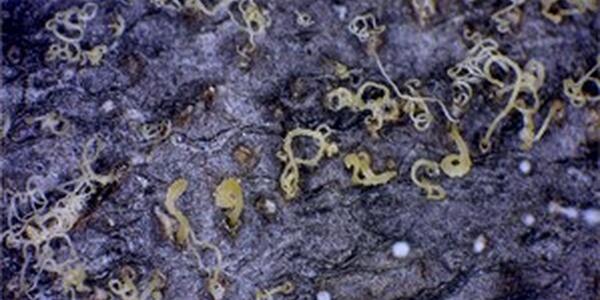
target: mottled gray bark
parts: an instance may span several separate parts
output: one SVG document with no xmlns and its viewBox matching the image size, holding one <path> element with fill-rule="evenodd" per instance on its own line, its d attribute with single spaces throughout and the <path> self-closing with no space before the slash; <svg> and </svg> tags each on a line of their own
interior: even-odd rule
<svg viewBox="0 0 600 300">
<path fill-rule="evenodd" d="M 333 86 L 324 59 L 336 59 L 360 71 L 359 80 L 385 81 L 357 39 L 346 28 L 353 16 L 371 11 L 386 28 L 379 54 L 390 76 L 399 83 L 414 77 L 422 81 L 428 94 L 450 102 L 450 80 L 445 71 L 465 57 L 467 48 L 461 36 L 465 23 L 498 41 L 503 52 L 521 65 L 534 58 L 546 66 L 546 80 L 539 94 L 544 104 L 535 122 L 541 123 L 552 99 L 563 98 L 562 80 L 580 76 L 594 64 L 600 47 L 600 19 L 598 12 L 566 18 L 559 26 L 540 15 L 538 0 L 525 3 L 522 22 L 510 34 L 498 34 L 489 16 L 510 1 L 438 1 L 438 12 L 424 28 L 419 25 L 409 1 L 256 1 L 269 12 L 272 23 L 266 35 L 256 38 L 257 49 L 248 68 L 240 68 L 237 50 L 248 38 L 224 12 L 208 17 L 159 9 L 145 1 L 98 1 L 99 11 L 86 30 L 83 45 L 111 44 L 110 50 L 98 67 L 44 62 L 44 56 L 53 39 L 43 25 L 56 12 L 84 2 L 78 1 L 3 1 L 1 111 L 11 117 L 11 127 L 1 147 L 2 190 L 24 190 L 27 177 L 38 173 L 52 187 L 74 177 L 85 141 L 98 132 L 109 141 L 96 166 L 101 171 L 126 162 L 130 169 L 121 180 L 100 190 L 69 234 L 87 267 L 89 285 L 105 288 L 125 264 L 136 269 L 140 283 L 149 280 L 152 270 L 159 269 L 169 278 L 164 299 L 211 299 L 205 286 L 206 275 L 198 271 L 192 256 L 181 251 L 163 235 L 153 208 L 162 206 L 169 183 L 184 176 L 191 186 L 178 202 L 199 238 L 216 244 L 224 254 L 225 299 L 253 299 L 256 291 L 290 280 L 297 286 L 292 295 L 277 295 L 275 299 L 314 299 L 318 291 L 327 291 L 336 299 L 600 299 L 600 227 L 587 225 L 580 217 L 572 219 L 548 211 L 550 201 L 581 210 L 600 207 L 599 104 L 576 108 L 567 103 L 562 121 L 555 123 L 531 151 L 520 150 L 518 133 L 522 125 L 518 116 L 507 118 L 494 136 L 492 152 L 483 155 L 476 145 L 503 104 L 494 101 L 491 87 L 479 88 L 460 126 L 471 149 L 473 168 L 465 178 L 436 177 L 449 194 L 445 202 L 429 201 L 408 177 L 413 162 L 421 157 L 438 160 L 455 149 L 440 107 L 431 106 L 436 120 L 427 132 L 416 132 L 405 115 L 398 123 L 384 125 L 378 140 L 370 136 L 363 123 L 364 114 L 328 111 L 322 104 L 323 95 Z M 301 168 L 300 196 L 290 202 L 284 201 L 278 182 L 283 165 L 276 156 L 287 131 L 297 127 L 314 128 L 320 124 L 329 124 L 341 154 L 322 160 L 317 168 Z M 350 172 L 343 167 L 343 155 L 358 149 L 371 152 L 376 170 L 383 170 L 387 160 L 394 160 L 399 175 L 386 185 L 364 189 L 350 185 Z M 224 225 L 224 213 L 214 205 L 212 193 L 223 177 L 240 177 L 246 204 L 237 236 L 231 237 Z M 143 160 L 151 148 L 141 140 L 134 124 L 170 120 L 173 124 L 172 136 L 152 148 L 151 159 Z M 66 136 L 55 136 L 24 120 L 56 110 L 72 124 Z M 2 281 L 4 300 L 14 296 L 8 284 L 23 264 L 21 253 L 2 245 Z M 39 293 L 43 299 L 64 299 L 58 278 L 43 273 Z M 123 35 L 114 42 L 106 28 L 112 13 L 121 13 L 127 26 Z M 241 144 L 256 154 L 247 165 L 236 162 L 233 152 Z M 390 250 L 396 241 L 407 241 L 412 249 L 406 258 L 395 258 Z M 305 29 L 296 24 L 295 10 L 310 14 L 316 23 Z M 275 215 L 265 215 L 256 205 L 267 198 L 278 206 Z M 473 241 L 482 234 L 488 242 L 482 253 L 473 252 Z M 530 175 L 519 173 L 519 162 L 529 160 L 533 166 Z M 528 213 L 536 220 L 528 227 L 521 220 Z M 2 201 L 0 211 L 5 216 L 8 202 Z"/>
</svg>

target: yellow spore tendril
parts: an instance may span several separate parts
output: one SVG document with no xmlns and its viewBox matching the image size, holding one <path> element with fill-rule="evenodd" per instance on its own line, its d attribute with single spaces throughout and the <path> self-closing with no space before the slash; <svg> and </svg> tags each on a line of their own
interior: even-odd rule
<svg viewBox="0 0 600 300">
<path fill-rule="evenodd" d="M 439 176 L 440 172 L 440 168 L 437 162 L 425 159 L 419 159 L 411 166 L 411 179 L 415 184 L 426 192 L 426 198 L 432 200 L 442 200 L 446 197 L 446 193 L 444 189 L 439 185 L 433 183 L 429 180 L 425 178 L 418 178 L 418 171 L 423 167 L 428 175 L 428 176 L 432 177 Z"/>
<path fill-rule="evenodd" d="M 67 119 L 62 116 L 56 112 L 51 112 L 44 115 L 38 117 L 26 119 L 27 124 L 31 124 L 36 122 L 40 122 L 41 129 L 50 131 L 53 134 L 59 136 L 63 136 L 67 134 L 70 128 L 70 124 Z"/>
<path fill-rule="evenodd" d="M 238 178 L 226 178 L 217 187 L 213 195 L 215 199 L 215 204 L 220 208 L 226 209 L 227 223 L 229 229 L 233 231 L 237 229 L 240 224 L 240 219 L 244 205 L 243 198 L 243 191 Z"/>
<path fill-rule="evenodd" d="M 353 111 L 369 111 L 370 115 L 365 118 L 364 122 L 371 136 L 378 137 L 378 132 L 383 126 L 385 122 L 390 122 L 398 120 L 401 115 L 400 103 L 391 97 L 390 91 L 385 85 L 371 81 L 367 81 L 359 88 L 356 94 L 349 90 L 343 87 L 336 88 L 327 94 L 324 101 L 324 105 L 331 110 L 338 111 L 344 108 L 349 108 Z M 376 93 L 371 92 L 376 91 Z"/>
<path fill-rule="evenodd" d="M 256 295 L 255 300 L 273 300 L 275 295 L 280 293 L 286 295 L 290 294 L 293 292 L 295 288 L 293 283 L 289 281 L 287 281 L 275 287 L 267 290 L 260 290 L 256 292 Z"/>
<path fill-rule="evenodd" d="M 436 14 L 436 0 L 411 0 L 411 5 L 412 3 L 413 8 L 417 14 L 418 19 L 421 26 L 424 26 L 428 21 L 430 19 Z"/>
<path fill-rule="evenodd" d="M 597 95 L 586 94 L 583 89 L 585 84 L 593 85 L 596 91 L 600 91 L 600 74 L 595 75 L 600 69 L 600 53 L 596 58 L 596 65 L 589 70 L 585 75 L 575 82 L 572 78 L 567 79 L 563 81 L 563 90 L 564 94 L 568 97 L 572 105 L 579 108 L 584 106 L 588 102 L 600 102 L 600 93 L 595 94 Z"/>
<path fill-rule="evenodd" d="M 73 296 L 75 292 L 81 292 L 79 293 L 91 291 L 90 287 L 84 283 L 87 278 L 85 267 L 82 263 L 80 263 L 67 269 L 63 274 L 62 278 L 63 290 L 70 292 Z"/>
<path fill-rule="evenodd" d="M 511 24 L 517 24 L 521 20 L 522 12 L 519 6 L 525 3 L 525 0 L 512 0 L 510 5 L 494 13 L 490 18 L 497 24 L 496 26 L 497 30 L 501 33 L 507 33 L 511 31 Z"/>
<path fill-rule="evenodd" d="M 549 126 L 549 125 L 556 116 L 563 110 L 564 110 L 564 106 L 563 102 L 559 100 L 556 100 L 552 102 L 550 109 L 543 123 L 538 132 L 534 137 L 534 141 L 539 141 L 547 130 Z"/>
<path fill-rule="evenodd" d="M 213 300 L 220 300 L 224 299 L 225 294 L 226 290 L 225 286 L 221 283 L 220 274 L 222 271 L 222 254 L 219 248 L 215 245 L 211 243 L 204 241 L 199 241 L 195 238 L 195 234 L 191 236 L 192 242 L 195 247 L 191 249 L 193 254 L 196 258 L 198 262 L 200 269 L 205 269 L 210 275 L 206 283 L 208 287 L 207 288 Z M 206 249 L 214 252 L 216 259 L 216 263 L 214 267 L 210 268 L 205 268 L 202 264 L 199 250 Z"/>
<path fill-rule="evenodd" d="M 82 66 L 89 62 L 92 66 L 98 66 L 108 49 L 105 45 L 99 45 L 87 50 L 82 50 L 80 44 L 84 37 L 87 24 L 90 21 L 96 16 L 98 9 L 98 5 L 92 2 L 87 2 L 80 8 L 76 7 L 72 7 L 64 11 L 57 12 L 54 17 L 46 22 L 45 28 L 53 33 L 54 37 L 60 41 L 51 45 L 46 53 L 46 57 L 47 61 L 53 61 L 59 59 L 71 63 L 79 62 Z"/>
<path fill-rule="evenodd" d="M 255 51 L 256 47 L 255 37 L 264 35 L 266 33 L 266 29 L 271 26 L 271 20 L 267 11 L 258 6 L 254 0 L 240 0 L 238 3 L 237 8 L 242 17 L 243 24 L 240 24 L 237 20 L 233 12 L 229 11 L 228 12 L 232 20 L 236 22 L 240 28 L 248 34 L 248 44 L 242 47 L 238 47 L 237 51 L 245 60 L 250 60 L 250 54 Z"/>
<path fill-rule="evenodd" d="M 441 170 L 448 176 L 453 178 L 456 177 L 463 177 L 470 171 L 472 164 L 469 153 L 469 149 L 467 144 L 461 136 L 457 125 L 453 124 L 451 128 L 450 134 L 452 138 L 456 144 L 460 154 L 450 154 L 443 158 L 440 164 Z"/>
<path fill-rule="evenodd" d="M 150 280 L 146 289 L 142 292 L 141 299 L 144 300 L 149 299 L 156 300 L 160 300 L 164 299 L 162 291 L 166 286 L 167 280 L 166 274 L 165 276 L 160 270 L 156 269 L 152 273 Z"/>
<path fill-rule="evenodd" d="M 544 16 L 556 24 L 562 23 L 563 17 L 586 13 L 588 11 L 592 12 L 596 12 L 599 6 L 597 0 L 565 0 L 571 6 L 566 8 L 561 7 L 560 0 L 541 0 L 541 11 L 543 16 Z"/>
<path fill-rule="evenodd" d="M 378 47 L 382 44 L 382 40 L 380 36 L 387 28 L 382 25 L 378 25 L 375 17 L 371 14 L 357 15 L 350 23 L 348 28 L 351 33 L 358 38 L 360 42 L 366 44 L 366 51 L 368 55 L 374 59 L 378 68 L 388 84 L 391 86 L 396 96 L 399 100 L 409 102 L 404 106 L 404 110 L 409 113 L 416 129 L 420 131 L 426 130 L 433 119 L 426 102 L 434 102 L 438 104 L 449 121 L 454 123 L 458 121 L 450 114 L 443 102 L 437 98 L 427 97 L 423 97 L 414 90 L 412 91 L 416 93 L 406 94 L 401 93 L 398 87 L 387 73 L 378 54 Z M 379 127 L 380 123 L 379 118 L 374 120 L 366 120 L 370 123 L 374 123 L 373 128 Z M 409 84 L 420 82 L 417 80 L 409 80 Z"/>
<path fill-rule="evenodd" d="M 300 165 L 311 167 L 316 167 L 323 157 L 330 157 L 338 153 L 338 146 L 334 143 L 328 142 L 328 138 L 331 133 L 331 129 L 325 125 L 321 125 L 315 130 L 301 128 L 297 128 L 289 132 L 286 136 L 284 140 L 283 146 L 281 151 L 277 153 L 277 157 L 285 164 L 283 171 L 280 177 L 280 186 L 284 193 L 285 198 L 290 200 L 296 197 L 299 190 L 299 182 L 300 178 L 299 169 Z M 319 149 L 311 158 L 297 158 L 292 148 L 292 143 L 294 139 L 300 137 L 307 137 L 317 141 Z"/>
<path fill-rule="evenodd" d="M 110 280 L 108 286 L 111 292 L 118 296 L 122 300 L 140 300 L 140 297 L 138 289 L 135 284 L 134 281 L 137 275 L 134 269 L 128 266 L 126 266 L 121 269 L 120 279 L 114 279 Z"/>
<path fill-rule="evenodd" d="M 175 240 L 179 245 L 183 246 L 187 245 L 190 232 L 190 224 L 186 216 L 176 207 L 175 203 L 187 189 L 188 185 L 187 180 L 181 178 L 176 180 L 172 183 L 168 189 L 166 197 L 164 204 L 167 211 L 170 214 L 176 219 L 179 224 L 179 226 L 175 236 Z"/>
<path fill-rule="evenodd" d="M 351 180 L 353 185 L 372 186 L 381 185 L 386 183 L 392 179 L 397 175 L 397 171 L 386 171 L 376 175 L 371 168 L 371 157 L 366 151 L 360 151 L 362 152 L 348 154 L 344 159 L 344 163 L 347 168 L 352 170 L 352 178 Z"/>
<path fill-rule="evenodd" d="M 112 22 L 107 26 L 111 29 L 113 38 L 117 38 L 121 37 L 125 30 L 125 20 L 122 15 L 118 14 L 117 14 L 113 16 Z"/>
</svg>

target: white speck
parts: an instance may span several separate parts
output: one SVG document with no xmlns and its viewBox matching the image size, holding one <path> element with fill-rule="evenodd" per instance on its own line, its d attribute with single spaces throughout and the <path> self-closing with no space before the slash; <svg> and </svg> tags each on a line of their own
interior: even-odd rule
<svg viewBox="0 0 600 300">
<path fill-rule="evenodd" d="M 524 175 L 529 175 L 531 171 L 532 167 L 530 161 L 528 160 L 522 160 L 519 164 L 519 168 L 520 172 Z"/>
<path fill-rule="evenodd" d="M 486 247 L 487 241 L 486 237 L 483 235 L 479 235 L 475 240 L 473 244 L 473 250 L 475 253 L 479 253 L 483 252 Z"/>
<path fill-rule="evenodd" d="M 336 13 L 338 18 L 341 20 L 345 20 L 347 16 L 347 10 L 346 6 L 340 5 L 334 5 L 333 7 Z"/>
<path fill-rule="evenodd" d="M 407 242 L 401 241 L 402 242 L 397 242 L 393 244 L 392 248 L 392 252 L 393 256 L 397 258 L 401 258 L 405 257 L 409 254 L 410 250 L 410 246 Z"/>
<path fill-rule="evenodd" d="M 524 225 L 528 226 L 532 226 L 535 222 L 535 218 L 532 214 L 526 213 L 528 214 L 523 215 L 521 219 Z"/>
<path fill-rule="evenodd" d="M 75 74 L 75 70 L 71 69 L 65 69 L 63 73 L 62 74 L 62 79 L 66 81 L 73 79 L 76 73 Z"/>
<path fill-rule="evenodd" d="M 600 224 L 600 210 L 598 209 L 587 209 L 582 212 L 582 216 L 583 220 L 589 225 L 592 226 L 599 224 Z"/>
<path fill-rule="evenodd" d="M 330 293 L 326 291 L 321 291 L 317 293 L 316 298 L 318 300 L 331 300 L 332 298 Z"/>
<path fill-rule="evenodd" d="M 149 183 L 149 181 L 145 178 L 141 176 L 136 176 L 136 178 L 140 183 L 142 187 L 143 188 L 144 188 L 148 187 Z"/>
<path fill-rule="evenodd" d="M 277 208 L 274 202 L 270 200 L 266 199 L 264 203 L 265 211 L 268 214 L 275 214 Z"/>
<path fill-rule="evenodd" d="M 147 161 L 146 157 L 139 153 L 134 153 L 131 158 L 131 162 L 133 166 L 138 165 L 146 163 Z"/>
<path fill-rule="evenodd" d="M 554 214 L 560 214 L 570 219 L 574 219 L 578 217 L 579 216 L 579 212 L 576 208 L 572 207 L 564 207 L 554 201 L 549 203 L 548 209 L 549 213 Z"/>
<path fill-rule="evenodd" d="M 176 133 L 171 135 L 170 140 L 172 144 L 176 146 L 187 150 L 193 153 L 197 153 L 201 150 L 191 145 L 185 143 L 184 138 L 181 134 Z"/>
<path fill-rule="evenodd" d="M 142 121 L 145 119 L 142 113 L 135 109 L 128 109 L 125 114 L 127 119 L 131 120 Z"/>
<path fill-rule="evenodd" d="M 311 16 L 308 13 L 300 12 L 296 10 L 295 12 L 296 16 L 296 22 L 299 26 L 304 27 L 309 27 L 315 23 Z"/>
<path fill-rule="evenodd" d="M 106 113 L 108 113 L 114 110 L 115 106 L 114 102 L 110 100 L 108 100 L 102 104 L 101 109 Z"/>
<path fill-rule="evenodd" d="M 573 219 L 577 218 L 579 216 L 579 212 L 576 208 L 572 207 L 566 207 L 562 209 L 561 214 L 562 214 L 568 218 Z"/>
<path fill-rule="evenodd" d="M 94 287 L 93 297 L 91 298 L 98 299 L 108 299 L 108 293 L 104 290 L 102 288 Z M 110 256 L 106 255 L 101 256 L 107 258 Z"/>
<path fill-rule="evenodd" d="M 562 208 L 558 203 L 554 202 L 550 202 L 548 206 L 548 209 L 549 213 L 554 214 L 558 213 L 558 211 Z"/>
</svg>

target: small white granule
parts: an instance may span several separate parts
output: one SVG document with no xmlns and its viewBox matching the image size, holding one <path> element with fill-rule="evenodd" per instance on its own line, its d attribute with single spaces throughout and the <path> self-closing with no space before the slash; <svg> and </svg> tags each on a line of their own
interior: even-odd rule
<svg viewBox="0 0 600 300">
<path fill-rule="evenodd" d="M 535 218 L 532 214 L 528 213 L 522 216 L 521 221 L 522 221 L 524 225 L 528 226 L 532 226 L 535 222 Z"/>
<path fill-rule="evenodd" d="M 578 208 L 570 207 L 564 207 L 554 201 L 549 203 L 548 209 L 549 213 L 554 214 L 560 214 L 570 219 L 574 219 L 578 217 L 580 212 L 576 209 Z"/>
<path fill-rule="evenodd" d="M 393 244 L 392 249 L 392 253 L 394 257 L 399 258 L 403 258 L 405 257 L 409 254 L 410 250 L 410 246 L 407 242 L 401 241 L 402 242 L 397 242 Z"/>
<path fill-rule="evenodd" d="M 592 226 L 599 224 L 600 224 L 600 210 L 598 209 L 587 209 L 582 212 L 582 216 L 583 220 L 589 225 Z"/>
<path fill-rule="evenodd" d="M 268 214 L 275 214 L 277 209 L 276 204 L 272 201 L 267 199 L 264 203 L 265 212 Z"/>
<path fill-rule="evenodd" d="M 336 13 L 338 18 L 341 20 L 345 20 L 347 16 L 348 10 L 346 6 L 340 5 L 334 5 L 333 8 Z"/>
<path fill-rule="evenodd" d="M 130 120 L 139 121 L 144 121 L 144 116 L 142 113 L 135 109 L 128 109 L 125 114 L 126 119 Z"/>
<path fill-rule="evenodd" d="M 483 235 L 479 235 L 475 240 L 473 244 L 473 250 L 475 253 L 479 253 L 483 252 L 486 247 L 487 241 L 486 237 Z"/>
<path fill-rule="evenodd" d="M 530 161 L 528 160 L 522 160 L 519 164 L 519 168 L 520 172 L 524 175 L 529 175 L 531 172 L 532 167 Z"/>
<path fill-rule="evenodd" d="M 135 166 L 138 165 L 146 163 L 147 161 L 146 157 L 139 153 L 134 153 L 131 158 L 131 164 Z"/>
<path fill-rule="evenodd" d="M 558 213 L 559 211 L 562 207 L 557 203 L 553 201 L 549 203 L 548 208 L 549 213 L 554 214 Z"/>
<path fill-rule="evenodd" d="M 567 217 L 567 218 L 574 219 L 578 217 L 579 216 L 579 212 L 576 208 L 572 207 L 565 207 L 561 210 L 561 214 Z"/>
<path fill-rule="evenodd" d="M 102 104 L 101 109 L 106 113 L 108 113 L 114 110 L 115 106 L 114 102 L 110 100 L 106 101 Z"/>
<path fill-rule="evenodd" d="M 62 74 L 62 78 L 64 81 L 68 81 L 74 78 L 76 73 L 74 69 L 72 69 L 68 68 L 67 70 L 66 68 Z"/>
<path fill-rule="evenodd" d="M 332 298 L 330 293 L 326 291 L 321 291 L 317 293 L 316 298 L 318 300 L 331 300 Z"/>
</svg>

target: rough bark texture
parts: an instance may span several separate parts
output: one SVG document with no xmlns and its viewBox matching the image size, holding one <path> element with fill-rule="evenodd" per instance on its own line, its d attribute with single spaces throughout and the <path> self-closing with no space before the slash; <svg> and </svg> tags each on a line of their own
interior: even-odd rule
<svg viewBox="0 0 600 300">
<path fill-rule="evenodd" d="M 53 38 L 43 25 L 58 11 L 84 3 L 80 1 L 3 1 L 1 110 L 11 116 L 12 126 L 2 143 L 0 165 L 3 190 L 23 190 L 28 177 L 38 173 L 51 187 L 74 175 L 84 142 L 99 132 L 109 143 L 96 167 L 102 170 L 126 161 L 131 166 L 125 178 L 101 191 L 69 233 L 78 254 L 87 265 L 88 285 L 104 288 L 124 264 L 136 269 L 141 286 L 157 268 L 169 278 L 164 299 L 211 299 L 206 288 L 206 275 L 198 271 L 193 257 L 166 239 L 152 210 L 163 203 L 169 183 L 184 176 L 191 186 L 178 202 L 199 238 L 217 244 L 224 256 L 224 278 L 227 288 L 226 299 L 253 299 L 256 291 L 289 280 L 297 287 L 291 295 L 277 295 L 275 299 L 312 299 L 323 289 L 337 299 L 600 299 L 600 227 L 547 211 L 551 201 L 580 210 L 600 207 L 599 109 L 596 103 L 579 109 L 567 104 L 564 115 L 530 151 L 521 151 L 517 134 L 522 125 L 518 116 L 507 119 L 494 136 L 492 152 L 483 155 L 477 147 L 480 138 L 503 105 L 493 101 L 492 90 L 479 90 L 460 126 L 470 147 L 474 165 L 468 176 L 458 179 L 436 178 L 449 194 L 445 202 L 428 201 L 408 177 L 413 162 L 421 157 L 439 160 L 454 149 L 442 111 L 432 105 L 436 119 L 429 131 L 417 132 L 405 116 L 399 123 L 385 125 L 378 140 L 369 135 L 358 113 L 328 111 L 321 103 L 331 84 L 324 58 L 333 58 L 361 71 L 358 81 L 385 81 L 357 39 L 346 28 L 353 16 L 371 11 L 387 28 L 379 53 L 391 77 L 399 83 L 414 77 L 422 80 L 428 93 L 449 101 L 450 81 L 445 71 L 465 57 L 467 48 L 461 36 L 465 23 L 498 40 L 502 51 L 521 65 L 533 58 L 545 64 L 547 77 L 540 94 L 544 104 L 536 121 L 540 123 L 552 99 L 563 98 L 562 79 L 580 76 L 594 64 L 600 45 L 600 18 L 597 12 L 567 18 L 558 26 L 540 15 L 538 0 L 525 3 L 522 23 L 510 34 L 498 34 L 489 16 L 509 1 L 438 1 L 438 12 L 428 24 L 420 27 L 409 1 L 256 1 L 271 14 L 272 23 L 265 36 L 256 38 L 257 50 L 248 69 L 241 68 L 237 48 L 248 39 L 224 11 L 212 17 L 160 9 L 145 1 L 98 1 L 98 15 L 89 23 L 84 41 L 85 45 L 108 44 L 110 50 L 99 67 L 46 63 L 43 57 Z M 317 168 L 301 168 L 301 194 L 291 202 L 284 202 L 278 180 L 283 166 L 277 156 L 287 131 L 297 127 L 314 128 L 320 124 L 329 124 L 342 153 L 322 161 Z M 393 160 L 399 175 L 387 185 L 368 188 L 353 187 L 342 157 L 358 149 L 370 151 L 377 171 Z M 238 235 L 233 238 L 224 227 L 224 212 L 215 206 L 212 193 L 223 177 L 240 177 L 246 202 Z M 173 121 L 173 136 L 153 148 L 150 159 L 134 123 Z M 29 117 L 42 115 L 55 110 L 72 124 L 68 135 L 58 137 L 24 121 Z M 2 278 L 3 299 L 15 297 L 8 285 L 23 264 L 21 253 L 2 245 Z M 38 295 L 41 299 L 64 299 L 58 278 L 42 273 Z M 112 40 L 106 27 L 113 12 L 125 18 L 126 30 L 121 38 Z M 248 165 L 237 163 L 233 154 L 239 144 L 254 150 L 256 155 Z M 407 241 L 412 248 L 407 258 L 394 258 L 390 252 L 395 241 Z M 275 216 L 265 216 L 255 206 L 260 199 L 274 200 L 278 208 Z M 316 23 L 305 29 L 296 24 L 295 9 L 310 14 Z M 483 234 L 489 243 L 482 253 L 473 253 L 473 240 Z M 517 167 L 523 159 L 532 162 L 532 173 L 524 176 Z M 520 220 L 526 213 L 535 216 L 535 224 L 527 226 Z M 0 211 L 4 217 L 8 204 L 2 201 Z M 217 90 L 213 98 L 207 92 L 211 86 Z M 190 147 L 175 145 L 173 138 Z"/>
</svg>

